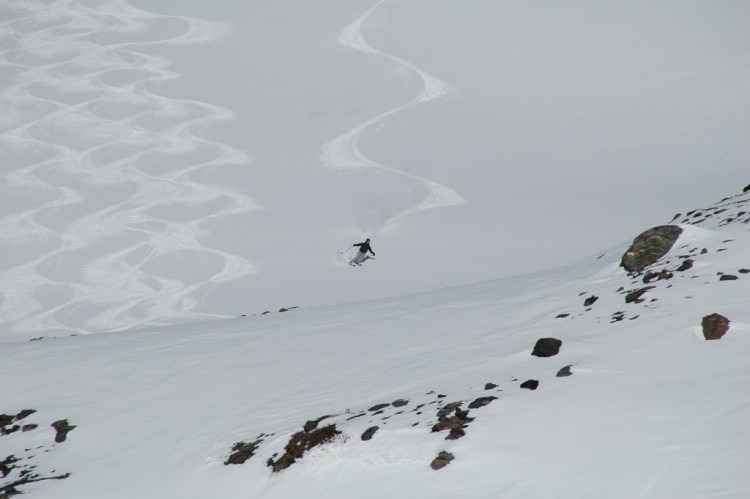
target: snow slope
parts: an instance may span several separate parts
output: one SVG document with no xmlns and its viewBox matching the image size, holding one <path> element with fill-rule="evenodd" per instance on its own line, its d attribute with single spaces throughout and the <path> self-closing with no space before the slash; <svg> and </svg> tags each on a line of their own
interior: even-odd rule
<svg viewBox="0 0 750 499">
<path fill-rule="evenodd" d="M 5 2 L 0 9 L 2 82 L 0 217 L 4 238 L 0 256 L 0 325 L 4 342 L 53 334 L 87 333 L 233 316 L 293 305 L 333 304 L 423 291 L 553 267 L 586 256 L 592 248 L 622 244 L 623 236 L 659 222 L 663 214 L 710 202 L 746 183 L 748 148 L 748 15 L 743 2 L 707 3 L 634 2 L 627 7 L 582 1 L 563 6 L 554 3 L 475 1 L 469 7 L 455 0 L 218 2 L 91 0 L 61 0 L 53 2 Z M 379 258 L 356 274 L 341 266 L 343 249 L 370 235 Z"/>
<path fill-rule="evenodd" d="M 269 2 L 157 0 L 32 0 L 0 3 L 0 343 L 0 491 L 50 499 L 402 497 L 749 498 L 749 372 L 750 193 L 731 195 L 747 184 L 749 11 L 743 2 L 548 2 L 425 0 L 276 0 Z M 672 277 L 648 283 L 618 266 L 629 240 L 675 213 L 683 232 L 671 252 L 649 269 Z M 342 432 L 277 474 L 266 463 L 280 459 L 290 438 L 315 421 Z M 356 270 L 345 265 L 349 244 L 371 236 L 377 257 Z M 461 439 L 432 431 L 447 406 L 468 418 Z M 704 341 L 700 321 L 713 312 L 730 318 L 730 329 L 721 340 Z M 243 464 L 224 465 L 237 442 L 257 443 L 256 454 Z M 561 339 L 560 354 L 545 359 L 530 355 L 538 338 Z M 429 465 L 441 450 L 456 458 L 437 472 Z M 368 442 L 360 436 L 375 425 L 379 428 Z M 540 383 L 535 390 L 520 388 L 529 379 Z M 630 293 L 653 285 L 635 302 Z M 572 376 L 556 376 L 567 365 Z"/>
<path fill-rule="evenodd" d="M 27 485 L 21 489 L 38 498 L 213 497 L 609 497 L 742 498 L 750 494 L 750 484 L 745 469 L 750 447 L 747 355 L 750 351 L 750 318 L 746 304 L 750 276 L 737 271 L 750 268 L 750 192 L 719 203 L 687 225 L 672 251 L 650 270 L 672 269 L 674 278 L 655 282 L 641 302 L 625 303 L 626 292 L 643 287 L 642 275 L 629 275 L 618 265 L 625 245 L 560 269 L 427 293 L 346 305 L 293 309 L 287 312 L 128 332 L 50 339 L 6 345 L 0 354 L 0 375 L 5 381 L 1 410 L 11 415 L 28 408 L 39 411 L 23 420 L 40 428 L 0 437 L 3 454 L 14 454 L 40 474 L 71 473 L 68 479 Z M 343 433 L 335 442 L 316 449 L 276 475 L 265 465 L 306 422 L 324 416 Z M 430 431 L 440 406 L 490 395 L 498 399 L 468 413 L 474 419 L 458 441 Z M 732 320 L 729 332 L 721 340 L 705 341 L 700 334 L 701 317 L 717 311 Z M 223 466 L 235 442 L 262 440 L 258 454 L 242 465 Z M 562 339 L 560 354 L 546 359 L 529 355 L 537 339 L 544 337 Z M 76 427 L 65 442 L 55 444 L 49 423 L 65 418 Z M 428 465 L 441 449 L 455 454 L 455 461 L 435 472 Z M 387 407 L 379 414 L 369 408 L 398 399 L 409 400 L 403 408 Z M 371 441 L 361 441 L 360 434 L 373 425 L 381 427 Z M 541 382 L 535 391 L 518 388 L 528 378 Z M 695 262 L 691 270 L 674 271 L 689 255 Z M 572 377 L 555 377 L 565 365 L 572 366 Z M 720 281 L 718 273 L 740 276 L 736 281 Z M 588 308 L 582 304 L 591 294 L 599 298 Z"/>
</svg>

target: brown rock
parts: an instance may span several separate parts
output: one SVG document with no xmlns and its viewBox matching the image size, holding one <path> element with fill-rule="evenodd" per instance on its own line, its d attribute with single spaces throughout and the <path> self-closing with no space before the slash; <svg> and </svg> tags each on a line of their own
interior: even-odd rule
<svg viewBox="0 0 750 499">
<path fill-rule="evenodd" d="M 704 336 L 706 340 L 712 340 L 719 339 L 724 336 L 729 329 L 730 320 L 720 314 L 714 313 L 703 318 L 702 323 L 702 328 Z"/>
</svg>

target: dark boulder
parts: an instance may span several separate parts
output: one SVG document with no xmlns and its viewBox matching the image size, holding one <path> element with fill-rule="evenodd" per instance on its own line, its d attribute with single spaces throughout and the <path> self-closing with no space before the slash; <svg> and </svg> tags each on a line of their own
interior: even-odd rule
<svg viewBox="0 0 750 499">
<path fill-rule="evenodd" d="M 231 450 L 231 454 L 224 463 L 224 465 L 237 464 L 242 464 L 255 455 L 255 454 L 261 441 L 260 440 L 251 443 L 243 442 L 239 442 L 235 443 Z"/>
<path fill-rule="evenodd" d="M 673 278 L 673 273 L 666 270 L 662 270 L 661 272 L 646 272 L 643 279 L 643 284 L 648 284 L 656 280 L 667 280 Z"/>
<path fill-rule="evenodd" d="M 498 385 L 491 382 L 487 383 L 486 382 L 484 389 L 487 390 L 491 390 L 498 387 Z"/>
<path fill-rule="evenodd" d="M 56 430 L 55 442 L 60 443 L 65 441 L 69 432 L 77 427 L 68 423 L 67 419 L 64 419 L 53 422 L 51 426 Z"/>
<path fill-rule="evenodd" d="M 449 464 L 454 459 L 454 455 L 450 453 L 445 451 L 441 451 L 436 458 L 432 462 L 430 467 L 434 470 L 438 470 L 443 468 Z"/>
<path fill-rule="evenodd" d="M 641 296 L 650 290 L 655 288 L 655 286 L 647 286 L 628 293 L 625 297 L 625 303 L 640 303 L 644 301 Z"/>
<path fill-rule="evenodd" d="M 688 258 L 683 261 L 679 267 L 675 269 L 676 271 L 683 272 L 693 267 L 694 262 L 692 259 Z"/>
<path fill-rule="evenodd" d="M 639 272 L 658 261 L 662 257 L 667 254 L 682 233 L 682 229 L 678 226 L 674 225 L 665 225 L 650 229 L 642 233 L 635 239 L 630 247 L 623 256 L 620 265 L 630 272 Z"/>
<path fill-rule="evenodd" d="M 36 410 L 30 409 L 26 409 L 21 411 L 15 416 L 15 421 L 19 421 L 24 419 L 29 416 L 37 412 Z"/>
<path fill-rule="evenodd" d="M 371 440 L 375 433 L 378 431 L 379 427 L 377 426 L 373 426 L 369 428 L 361 435 L 361 440 L 363 441 L 367 441 Z"/>
<path fill-rule="evenodd" d="M 535 390 L 537 389 L 539 385 L 539 381 L 531 379 L 524 382 L 519 386 L 522 388 L 531 390 Z"/>
<path fill-rule="evenodd" d="M 405 399 L 398 399 L 392 402 L 393 407 L 400 408 L 398 407 L 402 407 L 408 405 L 409 401 Z"/>
<path fill-rule="evenodd" d="M 553 338 L 540 338 L 536 343 L 534 347 L 532 352 L 532 356 L 543 357 L 550 357 L 558 354 L 562 344 L 561 340 Z"/>
<path fill-rule="evenodd" d="M 594 295 L 593 295 L 589 297 L 584 301 L 584 307 L 588 307 L 594 304 L 598 299 L 598 297 Z"/>
<path fill-rule="evenodd" d="M 475 409 L 483 407 L 487 405 L 493 401 L 497 399 L 497 397 L 491 396 L 485 397 L 480 397 L 475 400 L 468 405 L 469 409 Z"/>
<path fill-rule="evenodd" d="M 717 313 L 716 313 L 703 317 L 702 326 L 703 334 L 706 340 L 714 340 L 719 339 L 724 336 L 729 329 L 729 326 L 731 321 L 725 317 Z"/>
<path fill-rule="evenodd" d="M 568 365 L 560 369 L 556 375 L 556 377 L 565 377 L 570 376 L 573 374 L 571 370 L 572 366 Z"/>
<path fill-rule="evenodd" d="M 734 275 L 728 274 L 724 274 L 718 279 L 721 281 L 727 281 L 734 280 L 738 280 L 738 277 Z"/>
</svg>

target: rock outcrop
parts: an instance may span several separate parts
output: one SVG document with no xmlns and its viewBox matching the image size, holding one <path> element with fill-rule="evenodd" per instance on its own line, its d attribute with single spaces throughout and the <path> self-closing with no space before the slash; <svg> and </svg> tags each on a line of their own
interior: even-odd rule
<svg viewBox="0 0 750 499">
<path fill-rule="evenodd" d="M 642 233 L 635 239 L 630 247 L 622 257 L 621 265 L 630 272 L 640 272 L 657 261 L 668 253 L 683 231 L 679 226 L 673 225 L 665 225 L 650 229 Z"/>
<path fill-rule="evenodd" d="M 337 435 L 342 433 L 336 429 L 336 426 L 332 424 L 309 432 L 300 431 L 293 435 L 285 448 L 286 453 L 277 460 L 269 459 L 267 464 L 275 473 L 286 469 L 299 459 L 308 451 L 313 448 L 333 441 Z"/>
</svg>

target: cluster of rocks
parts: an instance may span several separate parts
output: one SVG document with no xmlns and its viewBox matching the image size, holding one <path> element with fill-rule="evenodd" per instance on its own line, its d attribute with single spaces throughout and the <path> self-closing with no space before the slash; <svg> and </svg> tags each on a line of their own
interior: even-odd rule
<svg viewBox="0 0 750 499">
<path fill-rule="evenodd" d="M 623 296 L 625 304 L 654 303 L 657 299 L 648 297 L 649 292 L 661 286 L 671 287 L 670 280 L 682 276 L 695 266 L 696 260 L 710 251 L 706 248 L 682 246 L 685 252 L 670 258 L 678 260 L 676 265 L 664 260 L 681 236 L 683 229 L 676 225 L 663 225 L 648 230 L 639 235 L 621 258 L 620 264 L 628 273 L 632 285 L 629 290 L 624 286 L 616 291 Z M 409 400 L 399 399 L 392 402 L 380 403 L 354 413 L 348 410 L 343 414 L 323 416 L 306 422 L 301 430 L 291 436 L 280 458 L 276 452 L 266 463 L 274 473 L 284 470 L 300 459 L 309 450 L 335 441 L 342 432 L 336 422 L 319 428 L 321 421 L 342 416 L 341 424 L 370 417 L 370 424 L 360 435 L 360 440 L 366 442 L 374 439 L 381 429 L 380 424 L 372 424 L 376 415 L 385 423 L 389 418 L 403 414 L 405 410 L 394 411 L 409 405 Z M 437 420 L 429 422 L 431 433 L 443 433 L 448 441 L 462 438 L 470 425 L 476 418 L 470 411 L 484 407 L 499 398 L 493 395 L 476 398 L 471 402 L 459 400 L 443 404 L 446 395 L 437 394 L 437 399 L 417 405 L 409 411 L 421 416 L 427 405 L 438 404 L 435 413 Z M 252 442 L 237 442 L 224 464 L 242 464 L 255 455 L 268 435 L 262 434 Z M 703 318 L 702 327 L 704 337 L 708 340 L 720 339 L 730 330 L 730 319 L 715 313 Z M 535 357 L 548 358 L 559 354 L 563 342 L 555 338 L 539 338 L 530 354 Z M 707 210 L 689 212 L 683 222 L 697 224 L 730 209 L 717 207 Z M 442 469 L 456 458 L 452 453 L 442 449 L 429 465 L 435 470 Z M 600 302 L 600 295 L 583 291 L 583 306 L 588 312 Z M 521 389 L 536 390 L 541 386 L 539 379 L 528 379 L 518 384 Z M 567 377 L 573 374 L 572 365 L 566 365 L 558 370 L 556 377 Z M 611 323 L 626 319 L 624 310 L 612 313 Z M 720 281 L 738 280 L 737 275 L 718 272 Z M 734 210 L 732 218 L 725 219 L 727 223 L 750 212 Z M 485 390 L 493 390 L 499 387 L 494 383 L 485 383 Z M 750 274 L 750 269 L 738 269 L 739 274 Z M 568 318 L 571 313 L 561 313 L 555 318 Z M 733 203 L 738 204 L 750 202 L 750 197 Z M 661 261 L 661 268 L 652 268 Z M 285 312 L 295 307 L 278 310 Z M 634 314 L 630 320 L 640 317 Z M 425 395 L 435 395 L 434 391 Z M 749 217 L 743 223 L 750 222 Z"/>
<path fill-rule="evenodd" d="M 628 273 L 636 287 L 620 287 L 616 292 L 624 296 L 625 304 L 644 304 L 648 308 L 654 308 L 653 303 L 657 301 L 656 297 L 648 297 L 649 292 L 658 288 L 662 282 L 668 282 L 677 276 L 695 278 L 701 274 L 692 274 L 688 272 L 695 267 L 696 261 L 710 252 L 706 247 L 684 245 L 672 256 L 665 258 L 672 250 L 683 232 L 682 228 L 676 225 L 664 225 L 649 229 L 638 235 L 622 257 L 620 264 Z M 722 214 L 727 216 L 717 224 L 721 226 L 731 223 L 750 223 L 750 205 L 743 209 L 743 205 L 750 204 L 750 196 L 745 194 L 722 200 L 722 204 L 707 209 L 688 212 L 681 222 L 696 225 L 705 223 L 713 217 Z M 728 320 L 719 322 L 720 326 L 714 326 L 716 318 L 703 322 L 704 338 L 709 339 L 717 339 L 724 335 L 728 329 Z M 740 268 L 735 272 L 716 272 L 719 282 L 739 281 L 741 275 L 750 273 L 749 268 Z M 609 321 L 614 324 L 628 318 L 632 320 L 639 318 L 638 314 L 627 317 L 624 309 L 613 312 Z M 591 294 L 582 302 L 587 312 L 599 300 L 599 296 Z M 560 313 L 554 318 L 558 319 L 570 317 L 571 313 Z M 712 251 L 719 252 L 726 251 L 728 247 L 720 247 Z M 673 222 L 683 216 L 679 213 L 674 217 Z M 723 241 L 724 245 L 731 243 L 732 239 Z M 673 259 L 677 259 L 677 265 L 671 263 Z M 665 288 L 671 288 L 672 284 L 667 283 Z M 653 268 L 657 263 L 661 268 Z"/>
<path fill-rule="evenodd" d="M 299 306 L 292 306 L 288 307 L 283 307 L 278 310 L 278 313 L 282 313 L 290 311 L 299 308 Z M 260 315 L 267 315 L 273 313 L 269 310 L 267 310 L 259 314 L 252 314 L 253 317 Z M 247 314 L 243 314 L 238 317 L 247 317 Z"/>
<path fill-rule="evenodd" d="M 33 461 L 34 455 L 20 457 L 12 454 L 0 459 L 0 479 L 4 480 L 0 485 L 0 499 L 5 499 L 24 493 L 19 488 L 27 484 L 49 480 L 58 480 L 68 478 L 71 473 L 57 474 L 54 470 L 50 473 L 40 473 L 36 471 L 38 467 Z M 25 409 L 15 414 L 0 414 L 0 438 L 18 432 L 26 433 L 31 432 L 39 428 L 39 424 L 26 422 L 28 418 L 38 412 L 33 409 Z M 73 430 L 76 426 L 70 424 L 64 419 L 50 423 L 56 432 L 54 442 L 60 443 L 65 441 L 69 432 Z M 43 445 L 35 447 L 36 452 L 49 452 L 50 449 Z M 29 448 L 25 452 L 35 452 Z"/>
<path fill-rule="evenodd" d="M 723 199 L 721 203 L 706 209 L 694 210 L 687 212 L 684 216 L 678 212 L 672 219 L 673 222 L 681 218 L 679 223 L 695 225 L 704 225 L 710 221 L 719 220 L 716 224 L 720 227 L 735 223 L 750 224 L 750 210 L 742 207 L 749 203 L 750 199 L 747 195 L 749 191 L 746 186 L 743 190 L 743 194 Z"/>
<path fill-rule="evenodd" d="M 290 466 L 304 455 L 307 451 L 324 444 L 332 442 L 342 432 L 337 429 L 335 424 L 331 424 L 320 428 L 316 428 L 310 431 L 303 430 L 292 435 L 284 449 L 285 453 L 276 460 L 274 456 L 267 461 L 267 465 L 272 468 L 274 473 L 284 470 Z"/>
<path fill-rule="evenodd" d="M 406 399 L 398 399 L 391 402 L 378 403 L 365 410 L 354 413 L 347 409 L 343 414 L 327 415 L 305 422 L 301 431 L 294 433 L 284 448 L 284 453 L 279 457 L 277 452 L 266 462 L 274 473 L 284 470 L 303 457 L 305 453 L 314 448 L 335 441 L 337 436 L 343 434 L 335 422 L 319 428 L 320 422 L 333 418 L 342 418 L 344 423 L 366 417 L 379 417 L 384 422 L 392 417 L 405 414 L 407 410 L 417 416 L 422 415 L 428 406 L 434 404 L 438 406 L 435 410 L 437 421 L 430 423 L 431 433 L 447 433 L 445 440 L 456 440 L 466 435 L 467 428 L 476 418 L 470 415 L 470 411 L 481 409 L 499 398 L 494 395 L 487 395 L 474 398 L 471 402 L 460 400 L 443 404 L 446 395 L 432 391 L 425 395 L 434 397 L 432 401 L 419 404 L 410 409 L 405 409 L 411 402 Z M 252 442 L 242 441 L 235 443 L 224 463 L 226 465 L 242 464 L 257 454 L 261 445 L 270 434 L 261 434 Z M 555 338 L 541 338 L 536 342 L 531 355 L 538 357 L 553 357 L 560 352 L 562 341 Z M 444 450 L 429 464 L 434 470 L 442 469 L 456 457 Z M 360 440 L 364 442 L 372 440 L 380 429 L 381 425 L 370 425 L 360 436 Z M 520 388 L 535 389 L 539 386 L 539 380 L 529 380 L 520 384 Z M 573 374 L 569 365 L 560 369 L 556 377 L 564 377 Z M 498 389 L 498 384 L 487 382 L 484 386 L 485 391 Z M 418 421 L 411 426 L 417 426 Z"/>
</svg>

